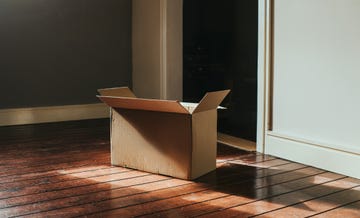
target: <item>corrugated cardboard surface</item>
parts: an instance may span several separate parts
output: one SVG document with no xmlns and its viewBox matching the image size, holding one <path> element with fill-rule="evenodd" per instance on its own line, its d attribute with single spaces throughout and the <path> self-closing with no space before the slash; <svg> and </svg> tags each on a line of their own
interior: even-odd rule
<svg viewBox="0 0 360 218">
<path fill-rule="evenodd" d="M 196 113 L 192 115 L 192 157 L 191 180 L 198 177 L 215 169 L 216 169 L 216 165 L 217 131 L 217 113 L 216 109 L 212 110 L 208 110 L 203 112 Z"/>
<path fill-rule="evenodd" d="M 98 91 L 101 95 L 102 96 L 109 96 L 126 97 L 131 97 L 136 98 L 135 94 L 127 87 L 114 87 L 116 88 L 112 88 L 98 89 Z"/>
<path fill-rule="evenodd" d="M 97 97 L 102 101 L 111 107 L 116 108 L 134 109 L 141 110 L 145 110 L 167 112 L 188 114 L 189 113 L 195 113 L 215 109 L 219 106 L 222 101 L 231 90 L 226 90 L 206 93 L 206 94 L 200 102 L 195 109 L 186 109 L 179 101 L 165 100 L 150 99 L 136 98 L 129 88 L 125 87 L 120 87 L 116 88 L 100 89 L 98 90 L 101 95 Z"/>
<path fill-rule="evenodd" d="M 136 98 L 130 90 L 126 87 L 106 89 L 100 89 L 101 96 L 98 96 L 102 101 L 112 107 L 111 138 L 111 159 L 113 165 L 128 167 L 149 172 L 162 174 L 184 179 L 193 179 L 205 174 L 216 168 L 217 117 L 217 108 L 230 90 L 227 90 L 207 93 L 194 110 L 194 104 L 184 104 L 185 107 L 177 101 L 146 99 Z"/>
<path fill-rule="evenodd" d="M 231 90 L 222 90 L 224 91 L 220 91 L 210 92 L 206 93 L 204 97 L 202 99 L 199 104 L 196 108 L 193 113 L 195 113 L 208 110 L 215 109 L 217 108 L 230 91 Z"/>
<path fill-rule="evenodd" d="M 178 113 L 185 114 L 189 114 L 188 110 L 183 107 L 178 101 L 161 100 L 147 99 L 136 98 L 118 97 L 102 96 L 98 96 L 102 101 L 113 108 L 121 108 L 126 109 L 143 110 L 154 111 L 165 112 Z"/>
<path fill-rule="evenodd" d="M 137 169 L 149 172 L 162 174 L 184 179 L 190 179 L 191 159 L 191 115 L 184 114 L 167 113 L 137 110 L 115 109 L 112 114 L 111 147 L 111 157 L 113 165 L 123 166 Z"/>
</svg>

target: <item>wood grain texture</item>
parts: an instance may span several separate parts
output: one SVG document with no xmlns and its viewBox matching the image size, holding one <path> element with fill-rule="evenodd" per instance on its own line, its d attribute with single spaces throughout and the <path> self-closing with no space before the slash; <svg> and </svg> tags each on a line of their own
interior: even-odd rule
<svg viewBox="0 0 360 218">
<path fill-rule="evenodd" d="M 249 152 L 218 144 L 217 151 L 217 169 L 193 181 L 188 181 L 110 165 L 109 121 L 108 119 L 8 127 L 0 127 L 0 217 L 85 217 L 130 217 L 134 216 L 147 217 L 302 217 L 310 216 L 319 217 L 359 217 L 360 181 L 352 178 L 255 152 Z"/>
<path fill-rule="evenodd" d="M 223 133 L 218 132 L 218 139 L 217 137 L 218 142 L 226 145 L 233 146 L 233 147 L 248 151 L 256 151 L 256 142 L 240 138 Z"/>
</svg>

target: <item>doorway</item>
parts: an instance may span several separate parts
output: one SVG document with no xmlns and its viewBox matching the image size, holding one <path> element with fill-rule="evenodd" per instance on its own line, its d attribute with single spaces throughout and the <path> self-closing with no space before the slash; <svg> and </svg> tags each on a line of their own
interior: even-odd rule
<svg viewBox="0 0 360 218">
<path fill-rule="evenodd" d="M 222 106 L 226 107 L 226 110 L 219 110 L 218 125 L 219 136 L 226 140 L 243 142 L 243 139 L 256 142 L 257 109 L 257 71 L 258 21 L 258 1 L 250 0 L 229 0 L 225 1 L 221 0 L 184 0 L 183 8 L 183 101 L 198 102 L 207 91 L 212 91 L 224 89 L 232 89 L 228 97 L 223 101 Z M 255 149 L 255 143 L 253 143 L 253 149 Z"/>
</svg>

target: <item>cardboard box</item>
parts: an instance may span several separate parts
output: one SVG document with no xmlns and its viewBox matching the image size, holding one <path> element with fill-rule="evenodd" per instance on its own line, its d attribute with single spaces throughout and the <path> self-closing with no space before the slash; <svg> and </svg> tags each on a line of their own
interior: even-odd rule
<svg viewBox="0 0 360 218">
<path fill-rule="evenodd" d="M 229 92 L 228 90 L 207 93 L 199 104 L 178 102 L 180 101 L 146 99 L 138 98 L 126 87 L 119 88 L 99 89 L 99 93 L 98 98 L 111 107 L 111 161 L 112 165 L 127 167 L 154 173 L 171 176 L 183 179 L 194 179 L 211 171 L 216 168 L 217 124 L 217 108 L 222 101 Z"/>
</svg>

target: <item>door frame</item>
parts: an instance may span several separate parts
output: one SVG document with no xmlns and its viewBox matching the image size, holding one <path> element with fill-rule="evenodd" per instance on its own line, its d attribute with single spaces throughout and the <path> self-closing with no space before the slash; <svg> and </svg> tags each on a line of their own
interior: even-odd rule
<svg viewBox="0 0 360 218">
<path fill-rule="evenodd" d="M 258 26 L 258 96 L 257 151 L 300 163 L 357 178 L 360 178 L 360 171 L 356 168 L 360 163 L 360 157 L 358 153 L 344 149 L 339 145 L 333 145 L 304 138 L 299 138 L 289 135 L 280 133 L 273 130 L 273 89 L 274 67 L 274 51 L 276 48 L 274 44 L 274 31 L 276 23 L 275 16 L 275 0 L 258 0 L 259 5 L 258 16 L 259 21 Z M 327 157 L 325 159 L 318 157 Z"/>
<path fill-rule="evenodd" d="M 133 79 L 133 84 L 139 84 L 144 88 L 144 92 L 151 91 L 155 89 L 160 91 L 155 96 L 164 99 L 171 99 L 182 100 L 183 84 L 182 78 L 183 74 L 182 70 L 183 56 L 182 46 L 183 22 L 183 0 L 153 0 L 157 5 L 159 13 L 159 29 L 154 30 L 152 34 L 156 35 L 160 43 L 155 45 L 154 49 L 158 50 L 160 59 L 158 67 L 160 71 L 152 72 L 153 78 L 160 87 L 151 87 L 143 86 L 143 82 L 140 76 L 138 81 Z M 265 142 L 267 131 L 271 129 L 271 86 L 272 50 L 271 52 L 272 44 L 271 29 L 272 25 L 271 16 L 271 7 L 273 0 L 258 0 L 258 65 L 257 72 L 258 76 L 257 87 L 257 123 L 256 150 L 261 153 L 265 153 Z M 140 3 L 144 1 L 144 5 L 148 0 L 132 0 Z M 133 11 L 136 10 L 133 2 Z M 142 63 L 136 63 L 142 65 Z"/>
<path fill-rule="evenodd" d="M 273 67 L 273 9 L 273 0 L 258 0 L 258 70 L 258 87 L 257 116 L 257 134 L 256 149 L 258 152 L 265 153 L 266 140 L 266 136 L 267 132 L 271 130 L 272 126 L 272 89 Z"/>
</svg>

